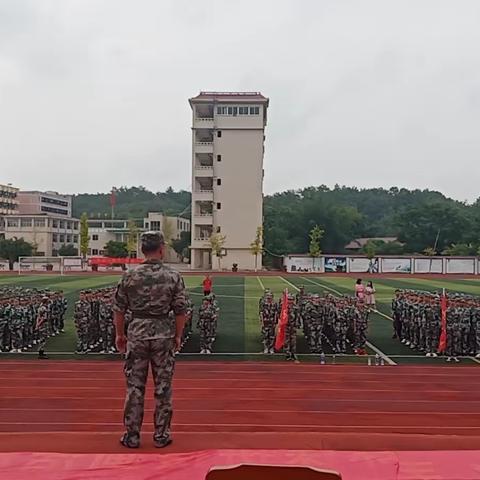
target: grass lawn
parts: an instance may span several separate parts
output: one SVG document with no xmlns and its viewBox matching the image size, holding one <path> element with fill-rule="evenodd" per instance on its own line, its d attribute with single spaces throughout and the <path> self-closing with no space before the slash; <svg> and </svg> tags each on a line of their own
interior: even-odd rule
<svg viewBox="0 0 480 480">
<path fill-rule="evenodd" d="M 277 299 L 286 287 L 294 294 L 302 284 L 307 292 L 328 293 L 336 295 L 352 294 L 355 278 L 349 277 L 307 276 L 248 276 L 240 276 L 214 276 L 214 288 L 220 307 L 217 340 L 215 346 L 215 353 L 250 355 L 242 358 L 256 358 L 262 348 L 258 315 L 258 301 L 265 288 L 269 288 Z M 444 364 L 443 359 L 425 358 L 392 338 L 391 303 L 396 288 L 404 288 L 428 291 L 440 290 L 444 288 L 451 291 L 480 295 L 480 280 L 443 278 L 423 279 L 406 277 L 404 279 L 381 277 L 373 280 L 377 291 L 377 303 L 378 313 L 371 315 L 369 331 L 370 353 L 380 351 L 397 363 L 427 363 Z M 97 288 L 116 284 L 120 277 L 116 275 L 107 276 L 103 275 L 62 276 L 50 275 L 27 275 L 23 276 L 0 275 L 0 285 L 22 285 L 26 287 L 49 288 L 53 290 L 63 290 L 69 302 L 65 334 L 48 340 L 48 350 L 52 352 L 73 352 L 75 348 L 75 333 L 72 319 L 73 305 L 78 297 L 80 290 Z M 185 283 L 197 310 L 202 297 L 201 276 L 184 275 Z M 199 337 L 195 327 L 195 332 L 184 350 L 186 354 L 199 352 Z M 303 334 L 299 333 L 298 349 L 300 353 L 307 353 Z M 348 359 L 342 357 L 342 361 L 360 361 L 366 363 L 365 359 Z M 469 359 L 460 364 L 476 364 L 475 360 Z M 304 357 L 314 362 L 318 359 Z"/>
</svg>

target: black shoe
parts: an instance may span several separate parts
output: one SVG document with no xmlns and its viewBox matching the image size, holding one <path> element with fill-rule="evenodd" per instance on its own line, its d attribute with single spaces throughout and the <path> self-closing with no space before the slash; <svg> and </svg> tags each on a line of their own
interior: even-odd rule
<svg viewBox="0 0 480 480">
<path fill-rule="evenodd" d="M 139 442 L 136 442 L 129 438 L 127 433 L 126 433 L 121 437 L 120 441 L 121 445 L 127 448 L 134 449 L 139 448 L 140 445 Z"/>
<path fill-rule="evenodd" d="M 49 359 L 49 358 L 45 353 L 43 350 L 41 350 L 38 355 L 38 359 Z"/>
<path fill-rule="evenodd" d="M 169 437 L 158 440 L 154 439 L 154 444 L 155 448 L 164 448 L 172 444 L 173 440 Z"/>
</svg>

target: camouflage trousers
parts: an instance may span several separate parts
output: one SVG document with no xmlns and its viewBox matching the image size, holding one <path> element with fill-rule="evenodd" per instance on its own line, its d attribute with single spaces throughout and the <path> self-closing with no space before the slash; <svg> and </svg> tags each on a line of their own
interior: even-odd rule
<svg viewBox="0 0 480 480">
<path fill-rule="evenodd" d="M 287 356 L 294 355 L 296 354 L 296 346 L 297 336 L 296 327 L 288 322 L 286 326 L 285 337 L 285 344 L 284 349 Z"/>
<path fill-rule="evenodd" d="M 262 342 L 264 346 L 264 348 L 270 350 L 274 348 L 275 338 L 275 324 L 272 322 L 263 322 L 262 327 Z"/>
<path fill-rule="evenodd" d="M 366 345 L 367 337 L 367 325 L 361 325 L 356 328 L 355 333 L 355 346 L 356 348 L 365 349 Z"/>
<path fill-rule="evenodd" d="M 7 321 L 0 318 L 0 351 L 9 349 L 10 345 L 10 338 L 8 326 L 8 322 Z"/>
<path fill-rule="evenodd" d="M 11 329 L 11 338 L 12 348 L 15 349 L 22 349 L 24 345 L 23 342 L 23 327 L 22 325 L 14 324 Z"/>
<path fill-rule="evenodd" d="M 309 329 L 308 345 L 311 353 L 322 353 L 323 349 L 322 346 L 323 324 L 319 322 L 312 322 Z"/>
<path fill-rule="evenodd" d="M 202 350 L 206 349 L 211 351 L 214 343 L 216 339 L 216 335 L 217 323 L 215 320 L 205 320 L 199 324 L 200 338 L 200 346 Z"/>
<path fill-rule="evenodd" d="M 46 322 L 45 322 L 36 329 L 37 334 L 38 346 L 38 351 L 44 350 L 48 336 L 48 331 Z"/>
<path fill-rule="evenodd" d="M 139 443 L 144 414 L 144 404 L 145 390 L 149 367 L 151 366 L 154 384 L 155 409 L 154 414 L 154 439 L 159 442 L 170 438 L 170 428 L 172 417 L 172 381 L 175 363 L 174 352 L 174 339 L 157 339 L 155 340 L 137 340 L 128 342 L 124 371 L 126 379 L 127 389 L 124 411 L 124 424 L 129 441 L 133 443 Z"/>
</svg>

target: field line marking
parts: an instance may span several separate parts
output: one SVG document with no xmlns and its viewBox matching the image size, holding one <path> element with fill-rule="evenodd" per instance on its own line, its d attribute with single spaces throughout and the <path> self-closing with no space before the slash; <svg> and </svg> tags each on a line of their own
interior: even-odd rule
<svg viewBox="0 0 480 480">
<path fill-rule="evenodd" d="M 256 277 L 263 291 L 265 291 L 265 287 L 259 276 Z"/>
<path fill-rule="evenodd" d="M 294 290 L 299 291 L 301 290 L 295 285 L 287 280 L 283 277 L 282 276 L 278 276 L 278 278 L 279 278 L 292 287 Z"/>
<path fill-rule="evenodd" d="M 397 365 L 397 363 L 395 362 L 387 355 L 378 348 L 368 341 L 366 341 L 366 345 L 382 358 L 390 365 Z M 315 285 L 319 286 L 323 288 L 331 291 L 337 295 L 338 296 L 342 296 L 341 292 L 335 289 L 314 281 L 305 277 L 300 277 L 303 279 Z"/>
</svg>

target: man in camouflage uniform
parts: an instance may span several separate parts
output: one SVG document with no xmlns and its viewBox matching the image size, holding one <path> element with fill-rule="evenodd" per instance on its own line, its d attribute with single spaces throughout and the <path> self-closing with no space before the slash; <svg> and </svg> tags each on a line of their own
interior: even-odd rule
<svg viewBox="0 0 480 480">
<path fill-rule="evenodd" d="M 48 308 L 49 300 L 47 296 L 42 299 L 42 303 L 38 310 L 36 322 L 36 329 L 38 337 L 38 359 L 48 359 L 48 357 L 45 353 L 45 348 L 48 335 L 47 323 L 48 317 Z"/>
<path fill-rule="evenodd" d="M 89 333 L 88 335 L 89 320 L 91 309 L 90 302 L 88 301 L 87 292 L 81 292 L 79 301 L 75 302 L 74 317 L 74 321 L 77 333 L 77 353 L 87 353 L 89 346 L 88 348 Z"/>
<path fill-rule="evenodd" d="M 286 360 L 298 362 L 298 359 L 296 355 L 297 337 L 297 329 L 301 327 L 299 323 L 301 317 L 298 315 L 295 303 L 295 299 L 293 295 L 289 294 L 288 297 L 288 318 L 286 326 L 285 335 L 285 343 L 284 348 L 286 355 Z"/>
<path fill-rule="evenodd" d="M 319 294 L 312 295 L 312 300 L 305 305 L 304 314 L 304 322 L 308 322 L 309 326 L 309 335 L 306 339 L 311 353 L 319 354 L 323 353 L 322 339 L 323 335 L 324 317 L 324 305 L 322 305 Z"/>
<path fill-rule="evenodd" d="M 200 332 L 200 342 L 201 354 L 211 354 L 212 352 L 213 344 L 216 338 L 217 316 L 218 306 L 217 308 L 210 294 L 206 297 L 205 297 L 199 310 L 199 314 L 197 326 Z"/>
<path fill-rule="evenodd" d="M 278 316 L 278 310 L 277 306 L 274 302 L 273 294 L 267 294 L 262 303 L 262 308 L 260 314 L 261 329 L 262 335 L 262 340 L 264 347 L 263 354 L 274 354 L 275 332 Z"/>
<path fill-rule="evenodd" d="M 141 237 L 142 251 L 146 258 L 145 262 L 136 268 L 125 273 L 117 288 L 114 303 L 114 318 L 116 333 L 116 344 L 119 351 L 126 352 L 124 373 L 126 377 L 127 387 L 124 415 L 124 423 L 126 431 L 121 440 L 122 445 L 128 448 L 138 448 L 140 444 L 140 432 L 143 420 L 145 387 L 149 368 L 151 364 L 155 388 L 154 441 L 155 447 L 162 448 L 171 443 L 170 430 L 172 415 L 172 382 L 175 360 L 174 355 L 180 348 L 185 321 L 186 303 L 184 283 L 179 273 L 162 264 L 164 252 L 164 238 L 160 232 L 145 232 Z M 132 312 L 125 336 L 125 314 L 128 310 Z"/>
</svg>

